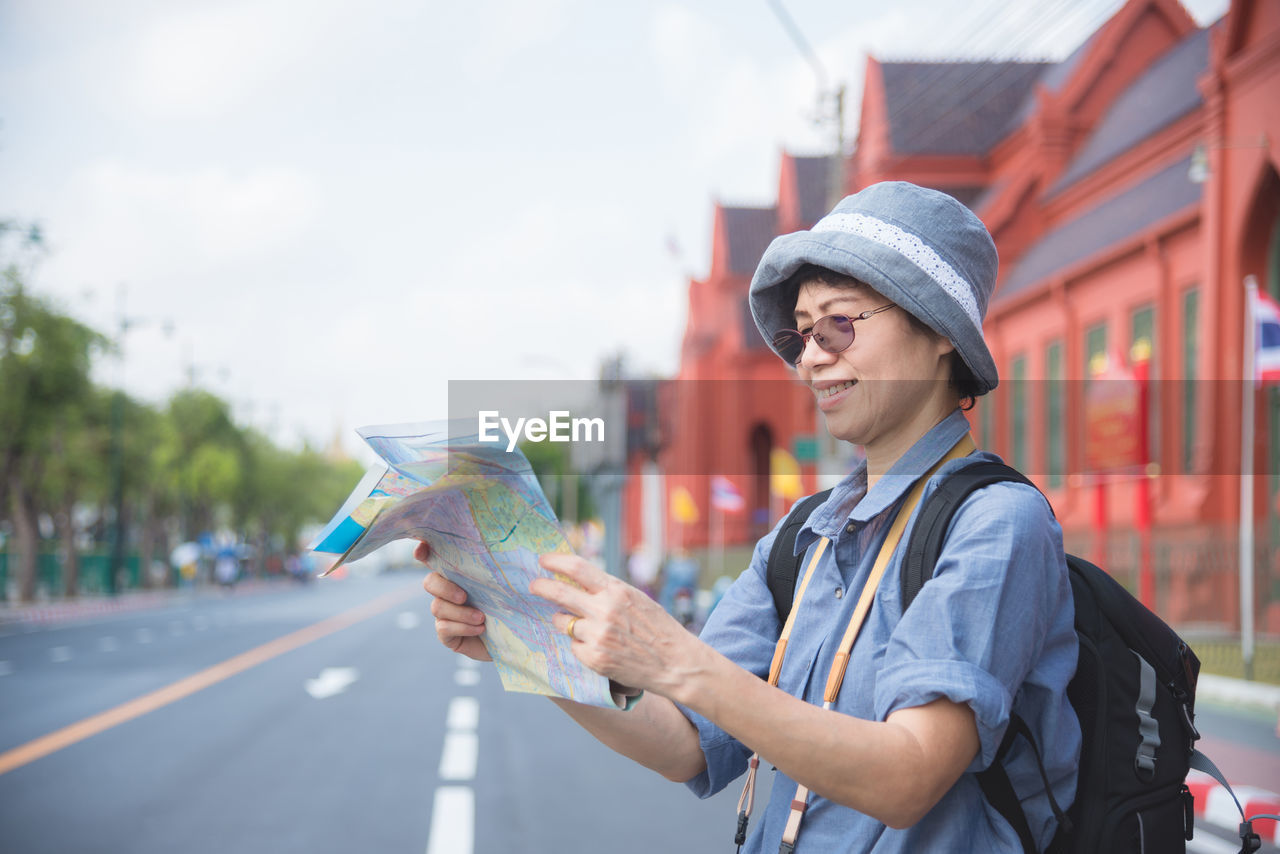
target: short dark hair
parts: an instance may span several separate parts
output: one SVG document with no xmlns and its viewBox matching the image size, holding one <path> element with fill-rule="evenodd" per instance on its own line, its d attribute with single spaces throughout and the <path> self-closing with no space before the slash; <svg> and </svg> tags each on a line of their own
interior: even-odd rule
<svg viewBox="0 0 1280 854">
<path fill-rule="evenodd" d="M 874 291 L 874 286 L 862 280 L 810 263 L 802 265 L 782 286 L 781 299 L 789 302 L 794 307 L 798 299 L 799 289 L 804 283 L 816 282 L 839 288 L 867 287 Z M 982 392 L 982 386 L 971 369 L 961 356 L 958 349 L 953 349 L 949 356 L 949 385 L 959 396 L 961 409 L 969 412 L 976 404 L 976 399 Z M 939 334 L 912 313 L 904 310 L 909 322 L 919 331 L 925 334 Z"/>
</svg>

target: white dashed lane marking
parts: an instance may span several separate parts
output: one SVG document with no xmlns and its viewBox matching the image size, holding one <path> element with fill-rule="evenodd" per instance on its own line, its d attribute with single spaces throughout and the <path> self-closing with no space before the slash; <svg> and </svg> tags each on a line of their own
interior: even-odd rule
<svg viewBox="0 0 1280 854">
<path fill-rule="evenodd" d="M 421 619 L 417 613 L 412 611 L 403 611 L 398 614 L 396 621 L 400 629 L 411 630 L 420 626 Z"/>
<path fill-rule="evenodd" d="M 58 663 L 65 662 L 71 659 L 72 655 L 70 647 L 66 646 L 57 646 L 49 649 L 49 655 L 52 662 Z"/>
<path fill-rule="evenodd" d="M 472 854 L 474 846 L 474 817 L 475 807 L 473 790 L 466 786 L 439 786 L 436 791 L 433 804 L 429 843 L 426 850 L 427 854 Z"/>
<path fill-rule="evenodd" d="M 446 719 L 447 731 L 439 771 L 441 779 L 451 781 L 469 781 L 475 777 L 478 754 L 478 737 L 475 731 L 478 723 L 478 702 L 473 697 L 456 697 L 451 700 Z"/>
<path fill-rule="evenodd" d="M 138 628 L 135 633 L 135 639 L 138 643 L 145 644 L 149 643 L 153 640 L 153 635 L 150 629 L 146 628 Z"/>
<path fill-rule="evenodd" d="M 472 780 L 475 775 L 478 753 L 478 736 L 473 732 L 459 732 L 451 731 L 446 734 L 440 766 L 439 775 L 442 780 L 465 782 Z"/>
<path fill-rule="evenodd" d="M 478 663 L 471 659 L 463 658 L 459 663 L 459 668 L 455 673 L 455 680 L 458 685 L 465 687 L 470 687 L 476 685 L 480 680 L 480 673 L 478 669 Z"/>
<path fill-rule="evenodd" d="M 463 785 L 439 785 L 435 792 L 427 854 L 472 854 L 474 847 L 474 826 L 475 798 L 473 788 Z M 460 696 L 451 699 L 446 716 L 446 731 L 439 771 L 440 780 L 450 783 L 471 781 L 475 776 L 478 756 L 478 702 L 474 697 Z M 475 684 L 479 679 L 477 663 L 468 659 L 460 659 L 455 677 L 460 684 Z"/>
<path fill-rule="evenodd" d="M 119 650 L 119 644 L 116 638 L 112 636 L 105 636 L 99 639 L 98 647 L 101 652 L 113 652 Z"/>
<path fill-rule="evenodd" d="M 465 730 L 474 731 L 478 724 L 478 701 L 471 697 L 454 697 L 451 702 L 448 710 L 446 726 L 451 730 Z"/>
</svg>

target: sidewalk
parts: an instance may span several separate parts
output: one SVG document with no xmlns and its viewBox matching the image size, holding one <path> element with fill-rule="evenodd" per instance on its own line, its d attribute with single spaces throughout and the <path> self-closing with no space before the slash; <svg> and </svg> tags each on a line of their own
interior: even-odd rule
<svg viewBox="0 0 1280 854">
<path fill-rule="evenodd" d="M 243 579 L 229 592 L 213 584 L 189 588 L 167 588 L 155 590 L 130 590 L 113 597 L 101 596 L 84 597 L 71 600 L 52 600 L 27 604 L 0 603 L 0 626 L 23 625 L 40 625 L 89 619 L 96 617 L 158 608 L 208 595 L 245 595 L 286 588 L 296 583 L 291 578 Z"/>
</svg>

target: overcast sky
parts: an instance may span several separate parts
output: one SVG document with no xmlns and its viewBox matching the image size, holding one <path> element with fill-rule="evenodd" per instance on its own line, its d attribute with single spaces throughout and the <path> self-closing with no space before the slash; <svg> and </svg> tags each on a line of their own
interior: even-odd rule
<svg viewBox="0 0 1280 854">
<path fill-rule="evenodd" d="M 50 249 L 35 271 L 33 288 L 102 331 L 114 334 L 122 312 L 132 323 L 121 360 L 103 360 L 99 378 L 157 403 L 194 378 L 233 403 L 239 418 L 288 443 L 327 444 L 337 432 L 354 451 L 356 425 L 445 417 L 449 379 L 592 379 L 602 358 L 620 351 L 638 374 L 673 372 L 685 319 L 688 276 L 706 275 L 713 202 L 769 206 L 776 198 L 779 152 L 826 153 L 834 131 L 816 124 L 816 75 L 765 0 L 691 0 L 687 3 L 572 0 L 422 0 L 210 2 L 203 0 L 0 0 L 0 217 L 41 224 Z M 974 4 L 921 0 L 786 1 L 786 8 L 817 54 L 828 80 L 848 86 L 846 136 L 854 138 L 866 53 L 886 59 L 1004 57 L 1061 59 L 1121 4 L 1116 0 L 981 0 Z M 1221 16 L 1227 0 L 1198 0 L 1187 7 L 1202 24 Z"/>
</svg>

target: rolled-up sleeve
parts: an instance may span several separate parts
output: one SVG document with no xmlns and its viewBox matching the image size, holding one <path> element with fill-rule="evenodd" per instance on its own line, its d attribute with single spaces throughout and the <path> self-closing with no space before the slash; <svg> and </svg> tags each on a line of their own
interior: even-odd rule
<svg viewBox="0 0 1280 854">
<path fill-rule="evenodd" d="M 1069 590 L 1059 528 L 1044 498 L 1030 486 L 1001 482 L 974 493 L 955 514 L 932 580 L 925 585 L 893 631 L 876 682 L 874 710 L 881 721 L 895 710 L 920 706 L 941 698 L 969 705 L 975 714 L 981 749 L 969 770 L 985 769 L 993 761 L 1006 728 L 1016 693 L 1039 659 L 1048 629 Z"/>
<path fill-rule="evenodd" d="M 767 677 L 780 626 L 765 578 L 767 559 L 781 523 L 757 543 L 750 566 L 734 582 L 710 616 L 700 635 L 701 639 L 735 663 L 763 679 Z M 714 723 L 682 705 L 681 710 L 698 729 L 700 744 L 706 758 L 706 770 L 685 784 L 702 799 L 716 794 L 745 771 L 751 751 Z"/>
</svg>

